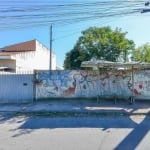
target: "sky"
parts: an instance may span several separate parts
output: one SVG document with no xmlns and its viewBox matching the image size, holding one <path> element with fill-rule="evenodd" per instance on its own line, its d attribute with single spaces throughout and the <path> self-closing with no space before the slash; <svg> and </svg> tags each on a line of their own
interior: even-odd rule
<svg viewBox="0 0 150 150">
<path fill-rule="evenodd" d="M 49 0 L 39 1 L 39 5 L 37 1 L 31 0 L 33 4 L 27 3 L 27 2 L 23 4 L 18 2 L 20 0 L 13 0 L 15 1 L 8 0 L 4 1 L 0 7 L 4 6 L 0 10 L 4 12 L 0 12 L 0 18 L 3 17 L 0 21 L 0 48 L 9 45 L 27 41 L 34 39 L 38 40 L 47 47 L 49 48 L 50 42 L 50 25 L 52 24 L 53 28 L 52 37 L 53 40 L 52 45 L 52 51 L 56 54 L 57 60 L 57 66 L 63 67 L 63 63 L 65 58 L 65 54 L 71 50 L 74 46 L 76 42 L 81 35 L 81 31 L 85 30 L 90 27 L 94 26 L 98 27 L 109 26 L 113 29 L 117 27 L 121 28 L 123 32 L 128 32 L 127 38 L 134 41 L 137 47 L 145 43 L 150 42 L 150 13 L 141 13 L 141 8 L 145 8 L 144 4 L 144 0 L 134 0 L 136 5 L 141 4 L 138 7 L 138 11 L 135 7 L 136 13 L 131 13 L 128 15 L 122 13 L 124 8 L 121 7 L 125 5 L 126 11 L 127 13 L 129 4 L 133 1 L 126 0 L 123 5 L 124 0 L 121 0 L 117 3 L 118 7 L 113 3 L 112 6 L 106 2 L 107 11 L 104 6 L 97 6 L 97 4 L 102 4 L 100 2 L 105 2 L 105 0 L 95 0 L 96 4 L 91 0 L 85 1 L 65 0 L 59 1 Z M 40 25 L 34 24 L 38 18 L 42 11 L 31 11 L 29 8 L 36 6 L 35 8 L 39 7 L 43 9 L 44 7 L 50 5 L 51 11 L 44 10 L 45 14 L 39 19 L 44 19 L 45 22 L 44 25 Z M 106 15 L 114 13 L 109 10 L 115 8 L 113 11 L 116 11 L 117 17 L 116 15 L 109 17 Z M 35 15 L 31 18 L 24 18 L 21 16 L 26 16 L 26 14 L 31 15 Z M 89 10 L 85 10 L 88 8 L 94 9 L 97 11 Z M 103 11 L 103 16 L 98 13 Z M 90 15 L 90 20 L 85 18 Z M 50 16 L 54 20 L 48 20 Z M 110 0 L 110 2 L 115 2 L 115 0 Z M 20 8 L 25 10 L 23 13 L 22 9 L 20 12 Z M 91 6 L 84 7 L 88 4 Z M 14 26 L 16 23 L 19 27 Z M 7 3 L 9 6 L 5 7 Z M 44 4 L 43 8 L 41 4 Z M 93 12 L 92 16 L 90 12 Z M 75 20 L 79 18 L 81 20 Z M 77 4 L 73 6 L 72 4 Z M 132 9 L 130 7 L 129 11 Z M 48 18 L 46 15 L 49 15 Z M 82 19 L 79 17 L 82 16 Z M 78 3 L 78 7 L 76 6 Z M 67 7 L 64 5 L 68 5 Z M 41 22 L 44 20 L 40 20 Z M 89 12 L 88 14 L 85 13 Z M 52 13 L 55 12 L 55 14 Z"/>
</svg>

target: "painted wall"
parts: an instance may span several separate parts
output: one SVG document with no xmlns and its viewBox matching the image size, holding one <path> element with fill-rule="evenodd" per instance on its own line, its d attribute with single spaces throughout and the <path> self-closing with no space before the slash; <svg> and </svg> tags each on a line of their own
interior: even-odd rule
<svg viewBox="0 0 150 150">
<path fill-rule="evenodd" d="M 131 96 L 133 91 L 136 98 L 150 98 L 150 70 L 136 71 L 134 74 L 134 91 L 133 88 L 131 74 L 131 72 L 120 71 L 116 72 L 107 72 L 101 73 L 99 76 L 98 72 L 94 71 L 72 71 L 64 70 L 62 71 L 37 71 L 37 73 L 36 78 L 42 82 L 37 84 L 36 85 L 36 98 L 61 97 L 91 97 L 99 95 L 103 95 L 110 96 L 117 95 L 121 97 L 124 96 Z"/>
<path fill-rule="evenodd" d="M 133 91 L 136 98 L 145 99 L 150 99 L 150 70 L 135 71 L 134 76 L 134 91 L 133 88 L 131 74 L 131 72 L 126 72 L 122 71 L 116 72 L 104 72 L 99 75 L 97 71 L 74 71 L 64 70 L 58 71 L 37 71 L 34 76 L 31 72 L 13 73 L 0 72 L 0 103 L 12 103 L 32 102 L 35 95 L 37 99 L 42 98 L 49 98 L 56 97 L 60 98 L 65 97 L 95 97 L 98 95 L 112 96 L 116 95 L 121 97 L 126 96 L 124 97 L 131 96 Z"/>
</svg>

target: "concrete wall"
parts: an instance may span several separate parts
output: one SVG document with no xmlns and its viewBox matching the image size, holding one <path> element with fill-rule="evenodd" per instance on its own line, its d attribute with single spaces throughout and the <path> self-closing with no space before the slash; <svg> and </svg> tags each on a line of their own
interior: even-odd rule
<svg viewBox="0 0 150 150">
<path fill-rule="evenodd" d="M 65 70 L 61 71 L 38 71 L 36 77 L 39 80 L 43 82 L 36 84 L 36 99 L 40 98 L 59 97 L 94 97 L 98 95 L 103 95 L 110 96 L 117 95 L 122 97 L 123 96 L 131 96 L 133 90 L 133 92 L 136 97 L 136 98 L 140 98 L 149 99 L 150 97 L 150 70 L 146 70 L 138 71 L 134 72 L 134 86 L 133 84 L 131 74 L 132 74 L 130 71 L 126 72 L 124 71 L 112 72 L 107 72 L 101 73 L 99 76 L 98 72 L 94 71 L 72 71 Z"/>
<path fill-rule="evenodd" d="M 72 98 L 85 97 L 83 98 L 95 97 L 98 95 L 103 95 L 111 97 L 115 95 L 122 97 L 130 96 L 134 94 L 137 100 L 138 98 L 143 99 L 150 99 L 150 70 L 146 70 L 138 71 L 134 72 L 134 86 L 132 79 L 131 72 L 126 72 L 122 71 L 116 72 L 104 72 L 100 74 L 95 71 L 74 71 L 64 70 L 58 71 L 54 71 L 36 71 L 36 74 L 34 75 L 28 72 L 16 73 L 10 73 L 0 72 L 0 103 L 11 103 L 15 102 L 19 103 L 24 102 L 32 102 L 34 98 L 40 99 L 45 98 L 59 98 L 68 97 Z"/>
</svg>

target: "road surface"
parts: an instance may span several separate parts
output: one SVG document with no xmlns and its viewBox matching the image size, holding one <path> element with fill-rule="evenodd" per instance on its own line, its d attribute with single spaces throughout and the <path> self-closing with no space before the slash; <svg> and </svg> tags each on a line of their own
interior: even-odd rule
<svg viewBox="0 0 150 150">
<path fill-rule="evenodd" d="M 150 118 L 146 116 L 116 117 L 63 117 L 50 117 L 28 116 L 20 116 L 4 115 L 0 114 L 0 150 L 114 150 L 146 150 L 150 148 L 150 141 L 149 143 L 150 135 L 149 131 L 150 127 Z"/>
</svg>

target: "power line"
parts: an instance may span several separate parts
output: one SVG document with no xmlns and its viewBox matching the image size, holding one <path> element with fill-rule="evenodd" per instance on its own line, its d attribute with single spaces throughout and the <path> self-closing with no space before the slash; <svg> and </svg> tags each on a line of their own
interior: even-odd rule
<svg viewBox="0 0 150 150">
<path fill-rule="evenodd" d="M 59 37 L 55 37 L 53 41 L 55 41 L 69 37 L 73 35 L 81 33 L 81 31 L 77 31 L 79 32 L 73 32 L 69 34 L 64 35 Z M 112 22 L 116 20 L 117 19 L 113 19 L 113 20 L 106 21 L 97 23 L 92 26 L 100 25 L 104 25 L 104 24 Z"/>
<path fill-rule="evenodd" d="M 132 15 L 140 12 L 142 6 L 144 1 L 133 2 L 121 1 L 123 0 L 118 1 L 114 0 L 97 2 L 93 2 L 79 3 L 64 3 L 66 4 L 51 3 L 48 0 L 43 2 L 39 0 L 37 4 L 33 0 L 31 1 L 22 2 L 15 0 L 15 2 L 14 3 L 10 3 L 6 6 L 7 2 L 2 2 L 2 4 L 0 7 L 0 29 L 21 28 L 36 26 L 43 26 L 48 25 L 52 23 L 56 25 L 56 26 L 60 26 L 63 24 L 69 24 L 78 22 L 82 22 L 90 20 L 95 20 L 99 18 L 104 18 L 117 17 L 121 15 Z M 13 2 L 11 1 L 9 0 L 9 2 Z M 26 5 L 21 5 L 24 4 Z"/>
</svg>

